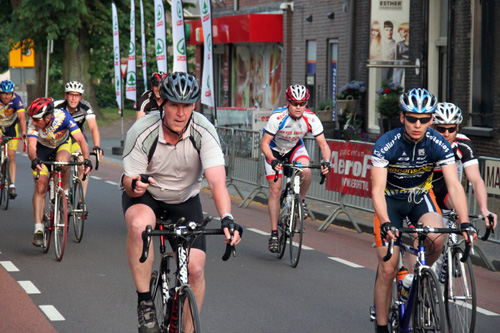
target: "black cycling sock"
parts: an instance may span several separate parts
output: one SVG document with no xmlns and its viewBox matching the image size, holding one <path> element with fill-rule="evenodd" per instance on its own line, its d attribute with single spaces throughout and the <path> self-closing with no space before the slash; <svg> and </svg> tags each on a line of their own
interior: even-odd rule
<svg viewBox="0 0 500 333">
<path fill-rule="evenodd" d="M 271 232 L 271 236 L 278 236 L 278 230 L 272 230 Z"/>
<path fill-rule="evenodd" d="M 389 333 L 389 331 L 387 325 L 377 325 L 377 333 Z"/>
<path fill-rule="evenodd" d="M 152 301 L 151 291 L 150 293 L 150 291 L 142 293 L 137 291 L 138 299 L 138 304 L 139 304 L 143 301 Z"/>
</svg>

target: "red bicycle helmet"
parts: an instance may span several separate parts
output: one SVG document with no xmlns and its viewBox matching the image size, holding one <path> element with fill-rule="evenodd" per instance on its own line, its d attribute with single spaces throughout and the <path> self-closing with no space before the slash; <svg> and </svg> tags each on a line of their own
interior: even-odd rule
<svg viewBox="0 0 500 333">
<path fill-rule="evenodd" d="M 28 115 L 34 119 L 40 119 L 54 111 L 54 108 L 53 99 L 49 97 L 41 97 L 36 99 L 30 104 L 30 105 L 28 109 Z"/>
<path fill-rule="evenodd" d="M 286 94 L 286 99 L 290 101 L 308 101 L 310 97 L 309 91 L 308 90 L 305 86 L 296 84 L 298 85 L 292 85 L 287 89 Z"/>
<path fill-rule="evenodd" d="M 167 74 L 161 71 L 160 72 L 156 72 L 152 74 L 151 79 L 150 81 L 152 86 L 159 86 L 161 82 L 167 75 Z"/>
</svg>

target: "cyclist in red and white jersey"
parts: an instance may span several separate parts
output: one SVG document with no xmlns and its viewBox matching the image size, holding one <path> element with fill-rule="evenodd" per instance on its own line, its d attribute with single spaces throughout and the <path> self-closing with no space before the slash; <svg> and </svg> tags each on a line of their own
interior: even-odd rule
<svg viewBox="0 0 500 333">
<path fill-rule="evenodd" d="M 291 85 L 286 92 L 287 106 L 276 109 L 271 116 L 265 128 L 261 144 L 262 151 L 265 156 L 265 172 L 269 185 L 269 193 L 268 207 L 271 223 L 271 235 L 268 246 L 269 251 L 274 253 L 278 251 L 278 235 L 277 228 L 280 206 L 280 197 L 282 186 L 281 164 L 285 162 L 289 163 L 296 161 L 309 166 L 309 157 L 302 138 L 309 133 L 313 135 L 320 148 L 323 160 L 321 172 L 326 175 L 330 169 L 331 152 L 324 135 L 322 123 L 314 113 L 306 108 L 310 95 L 306 87 L 302 85 Z M 311 182 L 311 173 L 309 169 L 304 169 L 304 178 L 301 185 L 300 194 L 303 202 Z M 280 172 L 278 181 L 274 182 L 275 172 Z M 307 215 L 307 209 L 304 203 L 304 211 Z"/>
</svg>

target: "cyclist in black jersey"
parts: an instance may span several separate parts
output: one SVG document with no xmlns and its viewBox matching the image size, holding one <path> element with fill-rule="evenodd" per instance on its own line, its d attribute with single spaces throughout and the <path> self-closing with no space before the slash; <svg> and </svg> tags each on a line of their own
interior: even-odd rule
<svg viewBox="0 0 500 333">
<path fill-rule="evenodd" d="M 83 84 L 77 81 L 71 81 L 66 83 L 65 88 L 65 100 L 59 100 L 54 102 L 54 107 L 66 110 L 72 117 L 80 129 L 84 136 L 86 141 L 89 142 L 84 131 L 84 123 L 87 122 L 87 125 L 92 135 L 93 143 L 94 143 L 93 152 L 100 155 L 101 160 L 103 157 L 103 152 L 100 146 L 100 134 L 96 119 L 96 116 L 89 102 L 83 99 L 84 89 Z M 82 151 L 77 141 L 73 141 L 70 153 L 81 153 Z M 88 187 L 89 177 L 87 177 L 83 181 L 83 173 L 81 173 L 84 195 L 85 195 Z M 80 161 L 83 161 L 83 157 L 80 157 Z"/>
<path fill-rule="evenodd" d="M 160 106 L 163 101 L 160 96 L 159 89 L 161 81 L 168 75 L 160 71 L 152 74 L 150 81 L 151 86 L 151 90 L 144 92 L 141 97 L 138 104 L 137 115 L 136 120 L 147 114 L 151 112 L 160 110 Z"/>
<path fill-rule="evenodd" d="M 375 212 L 374 231 L 379 262 L 374 291 L 374 298 L 377 315 L 377 332 L 389 332 L 387 325 L 388 312 L 392 297 L 392 284 L 397 272 L 399 251 L 395 250 L 391 259 L 384 263 L 383 258 L 388 250 L 385 242 L 398 238 L 390 230 L 392 226 L 401 227 L 405 217 L 409 217 L 411 221 L 422 222 L 424 226 L 443 227 L 443 222 L 439 208 L 430 190 L 434 167 L 440 164 L 451 198 L 456 206 L 462 228 L 469 227 L 467 204 L 465 193 L 457 175 L 453 152 L 448 142 L 438 133 L 429 127 L 437 105 L 437 98 L 424 89 L 413 89 L 400 96 L 399 104 L 402 111 L 399 118 L 404 127 L 386 133 L 378 139 L 373 149 L 371 174 L 372 178 L 372 200 Z M 429 234 L 427 241 L 429 250 L 427 262 L 430 266 L 439 257 L 444 241 L 443 237 L 438 237 L 434 234 Z"/>
<path fill-rule="evenodd" d="M 474 150 L 472 142 L 467 136 L 458 133 L 459 127 L 463 120 L 462 110 L 453 103 L 439 103 L 434 117 L 432 127 L 444 137 L 450 144 L 454 152 L 459 179 L 460 181 L 464 172 L 467 179 L 472 185 L 474 196 L 479 206 L 482 216 L 494 215 L 493 228 L 495 228 L 497 221 L 497 215 L 491 212 L 487 206 L 488 201 L 485 185 L 479 170 L 479 163 Z M 434 175 L 432 184 L 438 205 L 442 209 L 453 209 L 454 207 L 449 197 L 447 187 L 440 168 L 434 170 Z M 485 221 L 487 228 L 489 228 L 489 223 Z"/>
</svg>

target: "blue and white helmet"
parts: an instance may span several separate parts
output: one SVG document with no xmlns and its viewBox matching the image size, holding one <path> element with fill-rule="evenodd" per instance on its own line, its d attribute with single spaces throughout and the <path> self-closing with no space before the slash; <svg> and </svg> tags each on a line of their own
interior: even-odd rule
<svg viewBox="0 0 500 333">
<path fill-rule="evenodd" d="M 400 108 L 405 112 L 420 113 L 418 114 L 429 113 L 434 113 L 437 107 L 438 102 L 436 97 L 425 89 L 421 88 L 415 88 L 410 90 L 406 93 L 401 95 L 399 101 Z"/>
<path fill-rule="evenodd" d="M 0 83 L 0 92 L 3 93 L 9 93 L 14 92 L 15 88 L 15 84 L 11 81 L 9 80 L 5 80 L 1 82 Z"/>
</svg>

